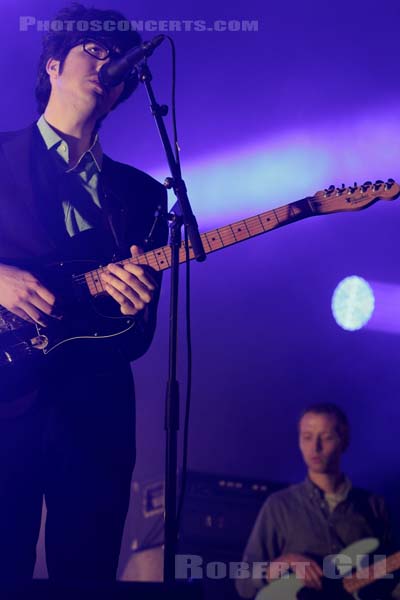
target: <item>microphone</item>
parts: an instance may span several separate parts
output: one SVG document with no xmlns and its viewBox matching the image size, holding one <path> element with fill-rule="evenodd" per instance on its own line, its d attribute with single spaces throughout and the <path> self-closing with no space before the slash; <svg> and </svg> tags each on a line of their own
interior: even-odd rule
<svg viewBox="0 0 400 600">
<path fill-rule="evenodd" d="M 115 87 L 125 80 L 132 72 L 135 66 L 145 58 L 149 57 L 165 38 L 165 35 L 160 35 L 156 36 L 151 40 L 143 43 L 139 46 L 133 48 L 120 58 L 109 62 L 102 67 L 99 71 L 98 76 L 100 83 L 105 87 Z"/>
</svg>

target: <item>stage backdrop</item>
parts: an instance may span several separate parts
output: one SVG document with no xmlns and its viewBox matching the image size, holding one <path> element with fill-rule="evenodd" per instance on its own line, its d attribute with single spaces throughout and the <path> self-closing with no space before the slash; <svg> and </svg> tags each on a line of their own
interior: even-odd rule
<svg viewBox="0 0 400 600">
<path fill-rule="evenodd" d="M 367 329 L 352 333 L 339 328 L 331 315 L 331 296 L 340 279 L 353 274 L 394 288 L 400 285 L 399 254 L 400 202 L 381 202 L 363 212 L 345 213 L 308 219 L 211 255 L 204 264 L 192 264 L 193 388 L 190 428 L 189 465 L 192 469 L 296 482 L 304 473 L 295 435 L 298 414 L 308 402 L 335 401 L 347 411 L 352 424 L 352 440 L 344 466 L 354 482 L 386 494 L 393 510 L 399 499 L 400 454 L 398 448 L 400 339 L 395 300 L 385 302 L 386 332 Z M 302 198 L 332 184 L 339 185 L 400 176 L 400 95 L 398 31 L 399 9 L 397 0 L 328 3 L 315 0 L 268 2 L 257 0 L 192 5 L 176 0 L 169 3 L 119 0 L 110 3 L 136 21 L 145 40 L 159 33 L 170 33 L 177 46 L 177 105 L 182 168 L 202 231 Z M 37 117 L 33 95 L 40 38 L 39 21 L 51 18 L 61 1 L 2 0 L 0 30 L 2 94 L 0 100 L 0 126 L 3 130 L 23 127 Z M 137 435 L 138 459 L 135 477 L 140 480 L 161 477 L 164 463 L 164 405 L 167 359 L 169 274 L 165 274 L 159 313 L 159 325 L 151 351 L 134 366 L 137 388 Z M 169 173 L 144 89 L 140 89 L 103 124 L 102 141 L 105 151 L 115 158 L 135 165 L 161 179 Z M 171 63 L 168 42 L 163 43 L 150 60 L 157 100 L 171 104 Z M 185 369 L 184 313 L 182 296 L 179 359 L 182 405 L 184 397 Z M 109 7 L 108 0 L 97 0 L 98 7 Z"/>
</svg>

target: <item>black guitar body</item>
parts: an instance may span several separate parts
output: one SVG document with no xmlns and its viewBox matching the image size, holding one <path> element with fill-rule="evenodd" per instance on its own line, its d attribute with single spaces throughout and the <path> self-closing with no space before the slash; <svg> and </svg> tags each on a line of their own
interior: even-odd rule
<svg viewBox="0 0 400 600">
<path fill-rule="evenodd" d="M 83 260 L 70 258 L 77 254 L 82 254 L 82 240 L 93 239 L 93 233 L 78 235 L 79 243 L 75 240 L 67 249 L 68 260 L 51 261 L 45 268 L 38 268 L 34 265 L 17 265 L 35 274 L 42 283 L 55 294 L 57 299 L 54 309 L 55 316 L 45 317 L 46 327 L 25 321 L 0 305 L 0 375 L 1 387 L 0 396 L 1 402 L 9 402 L 29 390 L 34 388 L 41 363 L 46 360 L 46 356 L 66 344 L 77 343 L 81 340 L 90 340 L 94 344 L 101 344 L 103 340 L 108 340 L 132 329 L 135 324 L 134 318 L 123 316 L 117 303 L 104 291 L 93 296 L 90 292 L 84 274 L 107 264 L 116 258 L 100 261 L 95 259 Z M 93 248 L 93 244 L 83 245 Z"/>
<path fill-rule="evenodd" d="M 56 303 L 55 310 L 57 317 L 46 317 L 46 327 L 36 324 L 30 324 L 2 307 L 0 307 L 0 367 L 5 367 L 39 353 L 45 355 L 69 341 L 80 339 L 92 339 L 96 341 L 109 338 L 120 334 L 132 328 L 134 324 L 133 318 L 128 318 L 121 315 L 118 305 L 104 292 L 94 297 L 90 295 L 84 277 L 80 275 L 99 266 L 91 261 L 74 261 L 52 265 L 36 275 L 60 300 Z"/>
</svg>

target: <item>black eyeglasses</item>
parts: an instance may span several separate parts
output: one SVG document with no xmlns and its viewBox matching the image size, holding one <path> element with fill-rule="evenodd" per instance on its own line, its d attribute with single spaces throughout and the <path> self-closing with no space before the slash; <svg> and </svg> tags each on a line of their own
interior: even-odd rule
<svg viewBox="0 0 400 600">
<path fill-rule="evenodd" d="M 93 40 L 83 40 L 83 50 L 88 54 L 94 58 L 98 60 L 103 61 L 110 57 L 111 58 L 116 58 L 122 55 L 120 51 L 112 50 L 98 42 Z"/>
</svg>

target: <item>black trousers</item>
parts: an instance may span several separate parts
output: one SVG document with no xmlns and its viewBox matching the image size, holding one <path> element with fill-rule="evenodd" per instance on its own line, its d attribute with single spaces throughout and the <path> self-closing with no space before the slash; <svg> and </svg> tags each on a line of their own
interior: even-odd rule
<svg viewBox="0 0 400 600">
<path fill-rule="evenodd" d="M 32 578 L 36 555 L 36 546 L 40 525 L 43 494 L 47 505 L 47 515 L 45 539 L 47 565 L 50 579 L 57 581 L 111 581 L 115 579 L 124 524 L 129 504 L 130 484 L 135 460 L 134 387 L 129 365 L 100 369 L 85 365 L 83 357 L 75 367 L 58 366 L 46 375 L 36 403 L 26 413 L 10 419 L 0 419 L 0 584 L 11 585 L 24 583 Z"/>
</svg>

